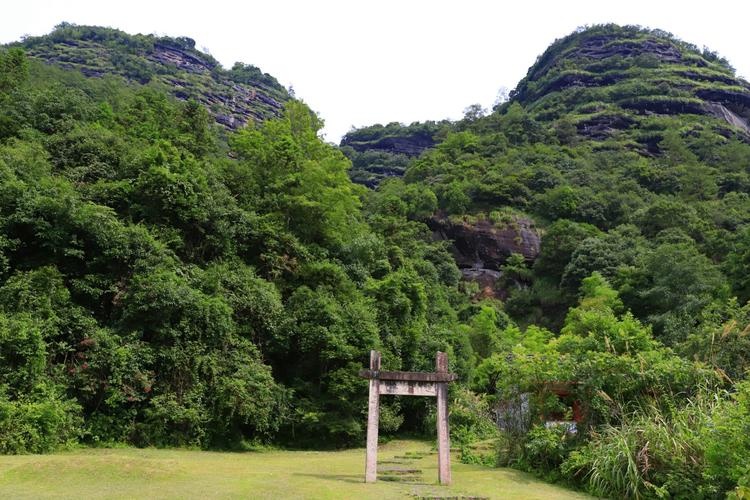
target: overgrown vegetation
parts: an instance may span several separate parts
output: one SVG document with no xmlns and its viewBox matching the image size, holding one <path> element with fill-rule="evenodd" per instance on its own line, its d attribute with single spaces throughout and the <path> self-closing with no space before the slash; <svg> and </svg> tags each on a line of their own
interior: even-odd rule
<svg viewBox="0 0 750 500">
<path fill-rule="evenodd" d="M 609 497 L 744 498 L 749 482 L 750 261 L 750 143 L 747 125 L 750 89 L 717 54 L 699 50 L 660 31 L 601 26 L 579 31 L 549 47 L 506 102 L 486 116 L 474 110 L 459 122 L 377 126 L 350 133 L 345 151 L 367 183 L 379 184 L 367 169 L 379 163 L 390 178 L 371 191 L 349 181 L 350 162 L 342 151 L 318 139 L 321 120 L 300 101 L 286 103 L 282 116 L 229 133 L 218 129 L 200 100 L 178 101 L 122 66 L 93 79 L 28 58 L 17 46 L 0 51 L 0 450 L 6 453 L 50 451 L 69 442 L 241 449 L 261 442 L 316 447 L 351 445 L 362 441 L 367 384 L 356 376 L 371 349 L 381 349 L 386 369 L 431 370 L 436 349 L 446 351 L 460 380 L 452 390 L 452 435 L 464 462 L 511 465 Z M 492 270 L 497 278 L 487 292 L 462 278 L 446 241 L 437 241 L 426 223 L 437 217 L 471 226 L 483 220 L 517 229 L 523 219 L 540 230 L 541 247 L 525 255 L 514 252 Z M 137 55 L 154 43 L 192 52 L 190 39 L 120 38 L 116 31 L 63 26 L 47 39 L 26 42 L 32 52 L 74 41 L 71 57 L 98 58 L 80 47 L 92 42 Z M 430 431 L 434 417 L 426 400 L 389 399 L 381 411 L 382 433 Z M 240 65 L 212 73 L 239 83 L 274 85 L 253 66 Z"/>
<path fill-rule="evenodd" d="M 24 49 L 28 56 L 59 67 L 77 70 L 88 76 L 100 77 L 119 75 L 131 81 L 154 86 L 182 100 L 195 100 L 205 106 L 218 123 L 231 129 L 237 129 L 247 122 L 279 116 L 284 103 L 290 99 L 289 92 L 272 76 L 251 65 L 237 62 L 228 70 L 222 67 L 217 60 L 204 50 L 198 50 L 193 39 L 186 37 L 171 37 L 139 34 L 131 35 L 117 29 L 61 23 L 49 35 L 27 38 L 13 45 Z"/>
<path fill-rule="evenodd" d="M 457 323 L 455 306 L 463 300 L 456 290 L 457 272 L 448 253 L 420 224 L 408 221 L 399 213 L 362 212 L 363 189 L 349 182 L 345 156 L 316 137 L 322 122 L 299 101 L 288 104 L 281 118 L 236 132 L 225 145 L 203 107 L 192 101 L 177 102 L 155 87 L 129 84 L 115 76 L 95 80 L 38 63 L 14 48 L 2 52 L 0 152 L 1 190 L 0 381 L 0 445 L 5 452 L 45 452 L 72 439 L 90 443 L 126 442 L 162 446 L 240 447 L 252 441 L 292 442 L 296 445 L 333 446 L 356 443 L 363 435 L 366 383 L 355 374 L 371 348 L 382 349 L 388 368 L 427 369 L 437 349 L 458 353 L 463 346 L 452 333 Z M 393 405 L 392 431 L 408 417 L 405 428 L 422 428 L 425 404 Z"/>
<path fill-rule="evenodd" d="M 425 150 L 433 146 L 440 137 L 442 132 L 449 130 L 450 124 L 447 120 L 440 122 L 416 122 L 406 126 L 393 122 L 384 126 L 379 124 L 352 130 L 342 138 L 340 146 L 342 151 L 352 162 L 350 173 L 352 181 L 373 188 L 377 187 L 381 181 L 394 176 L 399 177 L 403 175 L 408 164 Z"/>
<path fill-rule="evenodd" d="M 523 216 L 544 231 L 537 256 L 514 255 L 490 270 L 499 274 L 490 293 L 503 299 L 502 304 L 484 299 L 473 306 L 474 316 L 461 327 L 472 347 L 471 387 L 496 411 L 504 432 L 498 442 L 499 462 L 577 485 L 602 496 L 710 498 L 746 494 L 746 466 L 721 464 L 713 451 L 725 446 L 738 452 L 726 460 L 738 464 L 750 463 L 750 453 L 743 444 L 748 427 L 740 424 L 749 365 L 746 240 L 750 206 L 747 190 L 750 170 L 749 84 L 736 78 L 727 62 L 707 49 L 702 51 L 661 31 L 608 25 L 582 29 L 554 43 L 532 66 L 507 103 L 499 104 L 491 114 L 474 113 L 444 129 L 436 145 L 408 165 L 404 177 L 381 183 L 377 196 L 395 197 L 420 208 L 405 215 L 421 221 L 440 216 L 470 226 L 486 219 L 505 226 Z M 572 420 L 578 412 L 575 434 L 565 426 L 544 427 L 548 420 Z M 462 285 L 479 300 L 488 292 Z"/>
</svg>

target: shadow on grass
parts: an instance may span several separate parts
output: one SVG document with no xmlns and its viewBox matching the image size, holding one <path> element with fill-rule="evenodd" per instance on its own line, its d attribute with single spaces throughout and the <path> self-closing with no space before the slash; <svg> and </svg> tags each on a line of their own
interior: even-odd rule
<svg viewBox="0 0 750 500">
<path fill-rule="evenodd" d="M 364 484 L 364 474 L 352 474 L 348 475 L 340 474 L 323 474 L 301 473 L 294 473 L 291 475 L 327 480 L 343 482 L 354 484 Z M 430 486 L 435 484 L 422 481 L 400 481 L 391 479 L 379 478 L 378 481 L 408 485 Z"/>
<path fill-rule="evenodd" d="M 323 474 L 301 473 L 294 473 L 291 475 L 297 476 L 308 477 L 327 480 L 337 481 L 351 483 L 364 483 L 364 478 L 362 474 Z"/>
</svg>

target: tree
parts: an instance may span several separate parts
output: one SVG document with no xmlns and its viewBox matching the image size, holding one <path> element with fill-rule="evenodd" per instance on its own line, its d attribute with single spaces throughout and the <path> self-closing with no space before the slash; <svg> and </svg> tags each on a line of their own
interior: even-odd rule
<svg viewBox="0 0 750 500">
<path fill-rule="evenodd" d="M 0 99 L 6 97 L 2 94 L 9 94 L 26 80 L 28 76 L 28 63 L 23 50 L 16 48 L 9 49 L 0 51 Z"/>
</svg>

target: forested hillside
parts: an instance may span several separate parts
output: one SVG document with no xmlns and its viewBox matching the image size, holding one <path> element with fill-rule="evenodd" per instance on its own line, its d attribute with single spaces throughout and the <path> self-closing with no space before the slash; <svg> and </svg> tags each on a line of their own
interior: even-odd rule
<svg viewBox="0 0 750 500">
<path fill-rule="evenodd" d="M 750 264 L 750 176 L 750 84 L 736 77 L 726 60 L 659 31 L 607 25 L 581 30 L 554 43 L 535 63 L 507 101 L 485 116 L 474 112 L 442 132 L 437 144 L 407 166 L 403 178 L 381 182 L 378 196 L 399 200 L 436 199 L 432 208 L 405 214 L 429 225 L 436 239 L 450 242 L 453 256 L 465 279 L 462 285 L 484 309 L 483 320 L 475 319 L 469 328 L 477 358 L 471 386 L 505 411 L 524 394 L 531 394 L 532 413 L 542 420 L 569 415 L 571 398 L 582 404 L 586 430 L 575 437 L 542 427 L 515 429 L 500 452 L 500 461 L 587 486 L 593 493 L 606 496 L 645 496 L 712 497 L 743 476 L 747 483 L 748 441 L 733 432 L 747 432 L 748 393 L 750 294 L 747 278 Z M 719 402 L 725 389 L 739 402 Z M 571 395 L 559 397 L 561 384 Z"/>
<path fill-rule="evenodd" d="M 115 30 L 63 25 L 50 35 L 0 48 L 0 452 L 45 452 L 73 442 L 241 449 L 260 444 L 324 448 L 362 443 L 368 384 L 357 376 L 372 348 L 383 351 L 384 369 L 431 370 L 436 350 L 445 350 L 459 379 L 451 394 L 451 433 L 463 461 L 515 466 L 608 497 L 717 498 L 750 494 L 750 305 L 750 134 L 750 88 L 722 58 L 657 31 L 607 25 L 580 30 L 551 45 L 505 102 L 486 115 L 475 109 L 459 122 L 375 126 L 349 133 L 340 149 L 318 139 L 322 119 L 253 66 L 238 64 L 226 71 L 184 39 L 131 36 Z M 381 409 L 381 433 L 430 433 L 435 419 L 427 400 L 392 398 Z M 496 442 L 490 454 L 472 444 Z"/>
<path fill-rule="evenodd" d="M 300 102 L 288 102 L 281 117 L 233 133 L 225 144 L 206 109 L 196 101 L 177 102 L 158 86 L 137 84 L 109 74 L 99 79 L 44 64 L 11 47 L 2 51 L 0 91 L 0 168 L 2 172 L 0 327 L 0 449 L 6 452 L 40 452 L 72 439 L 89 443 L 122 441 L 142 445 L 242 446 L 244 442 L 268 441 L 327 446 L 355 443 L 362 436 L 366 386 L 356 373 L 372 347 L 381 349 L 390 368 L 423 369 L 432 366 L 435 350 L 463 349 L 455 334 L 458 272 L 443 245 L 431 241 L 425 226 L 388 213 L 362 212 L 364 190 L 347 179 L 348 160 L 336 149 L 318 140 L 319 118 Z M 404 420 L 396 403 L 383 413 L 384 431 L 397 429 Z M 410 409 L 411 428 L 418 428 L 424 405 Z"/>
<path fill-rule="evenodd" d="M 441 131 L 447 131 L 450 127 L 450 121 L 440 122 L 414 123 L 408 126 L 393 122 L 386 126 L 376 125 L 352 130 L 343 137 L 340 144 L 341 150 L 352 162 L 350 173 L 352 181 L 375 189 L 382 180 L 395 176 L 401 177 L 410 161 L 428 149 L 434 146 Z"/>
</svg>

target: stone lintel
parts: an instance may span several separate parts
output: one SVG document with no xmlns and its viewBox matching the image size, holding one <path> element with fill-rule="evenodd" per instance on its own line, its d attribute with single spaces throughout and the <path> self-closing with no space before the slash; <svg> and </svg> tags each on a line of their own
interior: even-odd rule
<svg viewBox="0 0 750 500">
<path fill-rule="evenodd" d="M 435 397 L 437 394 L 437 382 L 421 382 L 389 380 L 379 380 L 379 391 L 381 395 L 394 395 L 417 396 L 430 396 Z"/>
<path fill-rule="evenodd" d="M 370 370 L 359 370 L 359 376 L 363 378 L 395 381 L 412 382 L 451 382 L 457 379 L 457 375 L 445 372 L 421 372 Z"/>
</svg>

